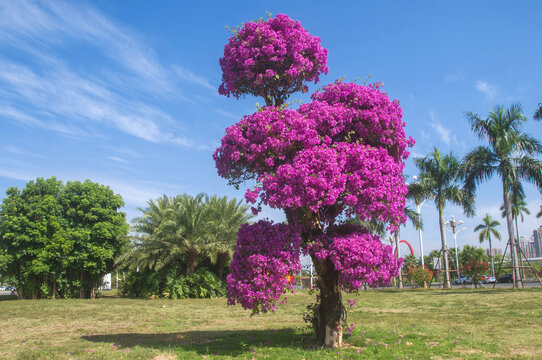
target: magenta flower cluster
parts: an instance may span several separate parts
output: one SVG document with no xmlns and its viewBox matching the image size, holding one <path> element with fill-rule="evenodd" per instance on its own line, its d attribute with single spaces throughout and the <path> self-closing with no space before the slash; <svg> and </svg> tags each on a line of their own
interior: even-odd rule
<svg viewBox="0 0 542 360">
<path fill-rule="evenodd" d="M 364 284 L 371 287 L 384 286 L 388 285 L 392 278 L 398 275 L 398 271 L 403 259 L 397 260 L 394 256 L 391 246 L 383 244 L 377 236 L 365 233 L 352 233 L 344 236 L 330 238 L 326 235 L 322 235 L 317 241 L 328 245 L 325 247 L 311 245 L 309 252 L 313 249 L 316 257 L 320 260 L 324 260 L 329 259 L 333 265 L 335 270 L 339 273 L 339 284 L 344 291 L 356 291 L 362 288 Z"/>
<path fill-rule="evenodd" d="M 292 285 L 288 275 L 297 274 L 300 270 L 300 251 L 301 237 L 299 231 L 292 226 L 285 224 L 274 224 L 268 221 L 262 220 L 254 224 L 243 224 L 237 234 L 237 245 L 230 268 L 231 272 L 227 278 L 228 304 L 233 305 L 237 302 L 247 309 L 252 309 L 253 313 L 264 312 L 275 309 L 275 303 Z"/>
<path fill-rule="evenodd" d="M 242 179 L 255 178 L 259 184 L 245 195 L 248 202 L 253 203 L 260 197 L 263 203 L 275 208 L 292 208 L 307 207 L 315 213 L 327 206 L 338 205 L 343 207 L 347 216 L 359 216 L 362 220 L 375 219 L 388 222 L 391 231 L 406 220 L 403 214 L 407 189 L 402 177 L 404 165 L 402 160 L 408 156 L 407 147 L 413 145 L 413 140 L 405 137 L 401 107 L 377 88 L 352 84 L 334 83 L 313 96 L 314 101 L 300 107 L 299 111 L 284 110 L 274 107 L 266 107 L 227 129 L 221 145 L 215 152 L 214 157 L 220 175 L 230 179 Z"/>
<path fill-rule="evenodd" d="M 259 96 L 269 93 L 269 89 L 275 89 L 285 95 L 298 91 L 306 91 L 304 82 L 310 81 L 318 82 L 320 74 L 328 72 L 327 61 L 327 50 L 322 47 L 319 38 L 313 36 L 302 27 L 299 21 L 292 20 L 286 15 L 280 14 L 275 17 L 262 21 L 247 22 L 239 31 L 235 31 L 224 48 L 224 54 L 219 62 L 223 72 L 222 83 L 219 88 L 219 93 L 228 96 L 232 95 L 238 98 L 245 94 L 253 94 Z"/>
</svg>

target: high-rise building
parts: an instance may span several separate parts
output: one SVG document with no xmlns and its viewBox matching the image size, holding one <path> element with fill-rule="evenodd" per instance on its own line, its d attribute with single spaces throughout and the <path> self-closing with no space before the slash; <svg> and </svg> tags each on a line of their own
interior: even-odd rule
<svg viewBox="0 0 542 360">
<path fill-rule="evenodd" d="M 496 248 L 492 248 L 492 256 L 494 257 L 498 255 L 502 255 L 502 249 Z M 490 256 L 490 249 L 488 248 L 485 249 L 487 255 Z"/>
<path fill-rule="evenodd" d="M 534 230 L 533 233 L 534 242 L 535 250 L 535 257 L 542 257 L 542 226 L 540 226 L 540 227 Z"/>
</svg>

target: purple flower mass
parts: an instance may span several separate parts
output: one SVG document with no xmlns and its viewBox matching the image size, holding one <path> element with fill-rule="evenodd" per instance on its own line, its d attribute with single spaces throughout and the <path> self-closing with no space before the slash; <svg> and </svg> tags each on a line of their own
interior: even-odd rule
<svg viewBox="0 0 542 360">
<path fill-rule="evenodd" d="M 307 33 L 299 23 L 283 14 L 264 21 L 247 23 L 230 38 L 220 62 L 223 72 L 223 82 L 219 90 L 221 94 L 239 96 L 245 94 L 264 96 L 267 105 L 254 114 L 245 116 L 236 124 L 227 128 L 220 147 L 213 154 L 219 175 L 238 185 L 249 179 L 257 183 L 245 193 L 246 202 L 263 204 L 286 211 L 289 225 L 261 221 L 253 225 L 245 225 L 238 231 L 238 241 L 228 280 L 229 304 L 237 303 L 256 312 L 274 309 L 275 303 L 288 288 L 287 275 L 298 271 L 300 249 L 317 261 L 329 263 L 338 274 L 339 284 L 346 291 L 358 290 L 364 283 L 370 286 L 386 285 L 396 275 L 400 264 L 394 257 L 390 246 L 383 245 L 379 238 L 359 227 L 344 224 L 345 220 L 354 216 L 362 220 L 377 220 L 387 223 L 389 231 L 394 231 L 405 221 L 404 210 L 407 188 L 403 179 L 404 160 L 410 155 L 405 149 L 414 145 L 414 140 L 405 136 L 401 107 L 376 85 L 366 86 L 338 81 L 326 86 L 311 96 L 312 101 L 296 110 L 285 109 L 282 105 L 288 93 L 305 89 L 304 81 L 319 81 L 318 74 L 327 73 L 327 51 L 320 46 L 320 40 Z"/>
<path fill-rule="evenodd" d="M 284 224 L 274 224 L 267 221 L 262 220 L 252 225 L 245 224 L 239 229 L 236 250 L 230 267 L 231 271 L 227 278 L 228 304 L 233 305 L 238 302 L 246 309 L 252 309 L 254 313 L 267 311 L 275 307 L 274 303 L 287 289 L 291 288 L 287 275 L 299 272 L 301 267 L 299 262 L 301 238 L 299 232 L 291 226 Z"/>
<path fill-rule="evenodd" d="M 299 21 L 294 21 L 286 15 L 279 14 L 275 18 L 271 18 L 266 21 L 247 22 L 239 31 L 235 31 L 224 49 L 224 56 L 219 60 L 223 72 L 222 83 L 219 88 L 219 93 L 228 96 L 232 95 L 238 98 L 245 94 L 253 94 L 260 97 L 272 90 L 274 96 L 284 96 L 297 91 L 305 91 L 304 81 L 311 81 L 318 82 L 320 73 L 327 73 L 327 50 L 322 48 L 319 38 L 313 36 L 302 27 Z"/>
</svg>

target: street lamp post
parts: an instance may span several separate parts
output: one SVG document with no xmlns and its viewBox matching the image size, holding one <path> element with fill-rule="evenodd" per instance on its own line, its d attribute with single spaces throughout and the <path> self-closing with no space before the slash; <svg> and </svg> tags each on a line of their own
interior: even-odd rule
<svg viewBox="0 0 542 360">
<path fill-rule="evenodd" d="M 450 226 L 452 229 L 453 234 L 454 238 L 455 253 L 456 261 L 456 266 L 458 279 L 460 279 L 460 272 L 458 258 L 458 252 L 456 236 L 457 237 L 456 227 L 464 223 L 463 222 L 462 220 L 456 221 L 453 215 L 451 220 L 446 222 L 445 224 Z M 460 231 L 463 230 L 462 228 Z"/>
</svg>

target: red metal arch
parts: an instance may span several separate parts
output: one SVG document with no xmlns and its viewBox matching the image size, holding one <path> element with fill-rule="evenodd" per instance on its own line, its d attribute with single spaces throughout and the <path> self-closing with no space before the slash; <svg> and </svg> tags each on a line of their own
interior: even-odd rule
<svg viewBox="0 0 542 360">
<path fill-rule="evenodd" d="M 400 240 L 399 242 L 399 246 L 402 243 L 406 243 L 408 246 L 410 250 L 412 256 L 415 256 L 413 248 L 409 242 L 405 240 Z M 394 252 L 397 257 L 397 247 Z"/>
</svg>

